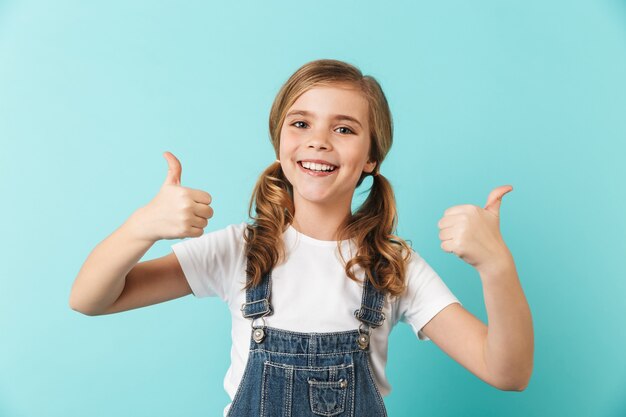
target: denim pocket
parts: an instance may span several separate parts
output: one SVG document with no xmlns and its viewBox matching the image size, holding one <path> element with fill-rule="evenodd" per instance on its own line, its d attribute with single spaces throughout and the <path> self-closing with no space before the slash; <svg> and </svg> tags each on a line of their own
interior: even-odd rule
<svg viewBox="0 0 626 417">
<path fill-rule="evenodd" d="M 314 414 L 324 416 L 334 416 L 344 412 L 348 382 L 347 378 L 341 378 L 335 381 L 320 381 L 314 378 L 308 379 L 309 387 L 309 397 L 311 406 L 311 410 Z"/>
</svg>

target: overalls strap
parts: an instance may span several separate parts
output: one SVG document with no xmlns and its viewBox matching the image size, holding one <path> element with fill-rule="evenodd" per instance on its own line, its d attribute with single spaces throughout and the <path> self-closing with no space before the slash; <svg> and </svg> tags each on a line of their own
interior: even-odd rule
<svg viewBox="0 0 626 417">
<path fill-rule="evenodd" d="M 246 302 L 242 305 L 241 310 L 244 318 L 250 318 L 254 319 L 273 314 L 273 312 L 270 301 L 271 285 L 271 272 L 269 272 L 264 275 L 260 284 L 254 287 L 252 287 L 246 290 Z"/>
<path fill-rule="evenodd" d="M 271 292 L 271 271 L 264 275 L 260 284 L 254 287 L 249 288 L 246 292 L 246 302 L 240 307 L 244 317 L 254 319 L 266 316 L 273 314 L 270 298 Z M 376 290 L 369 280 L 365 276 L 361 305 L 360 309 L 355 310 L 354 314 L 357 319 L 373 328 L 379 327 L 385 321 L 385 316 L 383 312 L 384 298 L 384 294 Z M 376 278 L 375 272 L 372 270 L 375 280 Z"/>
<path fill-rule="evenodd" d="M 384 295 L 376 289 L 367 277 L 365 275 L 364 282 L 364 287 L 362 296 L 361 309 L 355 310 L 354 314 L 356 318 L 374 328 L 379 327 L 385 321 L 385 314 L 382 312 L 384 303 Z M 375 280 L 376 278 L 376 273 L 372 268 L 371 272 Z"/>
</svg>

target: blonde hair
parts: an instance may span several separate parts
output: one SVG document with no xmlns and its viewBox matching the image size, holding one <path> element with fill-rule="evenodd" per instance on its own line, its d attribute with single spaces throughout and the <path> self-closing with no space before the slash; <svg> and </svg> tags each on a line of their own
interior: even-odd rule
<svg viewBox="0 0 626 417">
<path fill-rule="evenodd" d="M 342 61 L 327 59 L 322 59 L 309 62 L 300 67 L 281 88 L 274 101 L 269 115 L 269 130 L 271 141 L 277 156 L 279 155 L 280 135 L 286 112 L 303 93 L 318 85 L 349 84 L 359 89 L 367 100 L 369 107 L 369 121 L 371 142 L 369 159 L 377 162 L 372 174 L 363 173 L 355 186 L 359 187 L 367 175 L 372 175 L 373 182 L 368 196 L 359 208 L 339 226 L 338 236 L 352 238 L 356 244 L 357 255 L 346 263 L 338 240 L 338 249 L 345 264 L 346 276 L 355 281 L 359 281 L 351 269 L 357 264 L 363 268 L 366 276 L 377 290 L 396 296 L 404 292 L 406 264 L 412 250 L 404 240 L 394 235 L 397 223 L 395 197 L 390 183 L 378 171 L 392 144 L 393 127 L 391 113 L 385 96 L 378 82 L 371 76 L 364 76 L 358 68 Z M 249 215 L 254 221 L 246 227 L 244 235 L 248 279 L 245 289 L 258 285 L 264 274 L 272 270 L 274 266 L 284 261 L 285 253 L 282 235 L 293 220 L 295 212 L 292 187 L 282 171 L 280 163 L 276 161 L 263 171 L 254 188 L 250 202 Z M 370 273 L 373 268 L 376 278 Z"/>
</svg>

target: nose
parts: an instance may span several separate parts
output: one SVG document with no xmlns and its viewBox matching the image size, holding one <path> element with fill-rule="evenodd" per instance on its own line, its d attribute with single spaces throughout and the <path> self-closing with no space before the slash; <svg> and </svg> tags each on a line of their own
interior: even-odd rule
<svg viewBox="0 0 626 417">
<path fill-rule="evenodd" d="M 318 133 L 311 135 L 306 147 L 323 150 L 327 150 L 331 149 L 331 146 L 328 135 L 324 132 L 318 132 Z"/>
</svg>

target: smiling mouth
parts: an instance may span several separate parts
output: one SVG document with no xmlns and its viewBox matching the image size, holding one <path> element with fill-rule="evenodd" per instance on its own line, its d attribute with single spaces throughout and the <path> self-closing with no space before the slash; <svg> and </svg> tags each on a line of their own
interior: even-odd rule
<svg viewBox="0 0 626 417">
<path fill-rule="evenodd" d="M 333 172 L 339 168 L 331 165 L 299 161 L 296 163 L 305 170 L 317 173 L 328 173 Z"/>
</svg>

